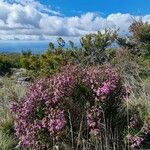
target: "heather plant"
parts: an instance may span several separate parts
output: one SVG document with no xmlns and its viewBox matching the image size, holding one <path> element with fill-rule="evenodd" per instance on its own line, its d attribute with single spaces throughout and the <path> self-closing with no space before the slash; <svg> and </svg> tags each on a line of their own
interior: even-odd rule
<svg viewBox="0 0 150 150">
<path fill-rule="evenodd" d="M 101 149 L 116 147 L 122 147 L 124 144 L 122 131 L 123 133 L 127 127 L 126 118 L 124 114 L 123 101 L 126 94 L 125 89 L 122 84 L 121 78 L 115 69 L 108 67 L 91 67 L 83 68 L 79 66 L 69 66 L 64 67 L 61 72 L 50 78 L 47 78 L 36 81 L 29 89 L 26 94 L 26 96 L 22 98 L 22 100 L 13 102 L 11 108 L 15 115 L 15 128 L 16 134 L 19 140 L 19 147 L 24 148 L 29 148 L 38 150 L 50 149 L 55 146 L 63 148 L 67 145 L 72 149 L 83 149 L 84 146 L 87 145 L 88 149 L 93 149 L 94 143 L 89 146 L 88 141 L 94 142 L 98 138 L 103 144 Z M 118 136 L 121 140 L 116 141 Z M 116 136 L 116 130 L 118 134 Z"/>
<path fill-rule="evenodd" d="M 148 114 L 145 106 L 143 104 L 143 106 L 141 105 L 137 105 L 139 106 L 134 106 L 134 108 L 131 116 L 131 113 L 130 115 L 128 127 L 128 134 L 127 138 L 129 143 L 130 148 L 133 149 L 148 149 L 150 146 L 149 142 L 150 138 L 150 119 L 149 114 Z"/>
<path fill-rule="evenodd" d="M 150 137 L 150 125 L 149 121 L 150 111 L 150 97 L 149 84 L 149 80 L 146 80 L 143 84 L 143 85 L 140 92 L 140 95 L 137 99 L 137 97 L 133 90 L 130 91 L 130 96 L 127 102 L 128 106 L 129 121 L 128 124 L 128 134 L 127 138 L 129 143 L 129 147 L 132 149 L 149 149 L 150 145 L 149 143 Z"/>
</svg>

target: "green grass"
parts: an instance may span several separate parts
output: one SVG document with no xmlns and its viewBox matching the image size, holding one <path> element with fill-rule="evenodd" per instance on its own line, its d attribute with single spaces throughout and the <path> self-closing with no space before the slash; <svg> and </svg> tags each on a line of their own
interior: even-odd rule
<svg viewBox="0 0 150 150">
<path fill-rule="evenodd" d="M 15 141 L 12 136 L 6 134 L 2 132 L 0 132 L 0 150 L 12 150 L 12 149 L 14 145 Z"/>
</svg>

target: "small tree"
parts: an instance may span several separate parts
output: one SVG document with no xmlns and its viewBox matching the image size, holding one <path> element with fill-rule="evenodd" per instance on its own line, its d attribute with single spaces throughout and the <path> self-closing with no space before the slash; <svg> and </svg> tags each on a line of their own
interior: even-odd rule
<svg viewBox="0 0 150 150">
<path fill-rule="evenodd" d="M 150 24 L 148 22 L 144 22 L 141 20 L 137 20 L 139 21 L 134 20 L 134 21 L 129 28 L 129 30 L 132 34 L 132 38 L 136 41 L 138 45 L 140 45 L 141 50 L 143 50 L 144 55 L 146 55 L 150 56 Z"/>
<path fill-rule="evenodd" d="M 111 46 L 114 41 L 116 36 L 116 32 L 109 30 L 105 30 L 105 33 L 103 33 L 99 31 L 95 34 L 89 34 L 81 38 L 80 43 L 81 41 L 81 45 L 83 49 L 83 63 L 88 64 L 94 64 L 92 65 L 98 64 L 102 64 L 107 61 L 107 53 L 106 51 L 109 46 Z"/>
</svg>

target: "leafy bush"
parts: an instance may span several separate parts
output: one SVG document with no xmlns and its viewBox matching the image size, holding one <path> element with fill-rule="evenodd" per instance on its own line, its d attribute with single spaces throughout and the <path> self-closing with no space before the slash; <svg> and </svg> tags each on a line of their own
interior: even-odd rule
<svg viewBox="0 0 150 150">
<path fill-rule="evenodd" d="M 138 59 L 138 63 L 140 67 L 139 69 L 140 75 L 141 78 L 145 79 L 150 77 L 150 56 L 146 56 L 148 57 L 141 57 Z"/>
<path fill-rule="evenodd" d="M 81 38 L 80 42 L 81 42 L 83 59 L 82 62 L 83 63 L 89 65 L 95 65 L 100 64 L 100 65 L 108 61 L 107 52 L 107 48 L 111 46 L 114 42 L 116 37 L 116 31 L 106 30 L 105 29 L 105 33 L 103 33 L 99 31 L 96 33 L 92 34 L 88 34 Z"/>
<path fill-rule="evenodd" d="M 10 67 L 11 68 L 16 68 L 20 67 L 19 60 L 19 56 L 20 58 L 19 54 L 0 54 L 0 75 L 4 75 L 8 73 L 8 74 L 11 73 Z"/>
<path fill-rule="evenodd" d="M 110 149 L 118 142 L 120 147 L 124 145 L 122 132 L 124 132 L 127 127 L 126 118 L 124 115 L 123 102 L 125 91 L 120 77 L 115 69 L 111 69 L 108 67 L 92 67 L 84 69 L 78 66 L 65 66 L 62 71 L 51 78 L 42 79 L 33 84 L 28 91 L 22 101 L 12 103 L 12 110 L 15 114 L 16 121 L 15 122 L 15 128 L 16 134 L 20 141 L 19 146 L 23 148 L 32 148 L 37 150 L 48 149 L 57 146 L 64 147 L 64 145 L 68 145 L 68 147 L 73 148 L 82 149 L 84 145 L 82 141 L 86 141 L 87 146 L 91 149 L 93 144 L 89 145 L 87 140 L 91 140 L 91 143 L 95 139 L 100 139 L 103 144 L 102 147 L 104 150 L 106 145 Z M 118 135 L 114 135 L 117 130 Z M 118 141 L 117 136 L 121 139 Z"/>
<path fill-rule="evenodd" d="M 47 75 L 51 75 L 58 71 L 63 64 L 63 60 L 61 55 L 59 55 L 44 53 L 46 54 L 43 54 L 40 58 L 40 68 L 41 66 L 39 74 L 43 76 L 44 75 L 49 76 Z"/>
<path fill-rule="evenodd" d="M 75 62 L 79 62 L 78 59 L 78 51 L 76 50 L 70 50 L 69 48 L 65 49 L 63 47 L 63 39 L 60 38 L 59 41 L 59 47 L 57 48 L 55 48 L 53 43 L 51 43 L 50 42 L 49 47 L 43 54 L 39 55 L 35 55 L 30 52 L 31 51 L 23 52 L 20 58 L 20 66 L 28 70 L 28 74 L 34 77 L 41 76 L 49 76 L 57 72 L 62 66 L 70 63 L 74 64 Z"/>
</svg>

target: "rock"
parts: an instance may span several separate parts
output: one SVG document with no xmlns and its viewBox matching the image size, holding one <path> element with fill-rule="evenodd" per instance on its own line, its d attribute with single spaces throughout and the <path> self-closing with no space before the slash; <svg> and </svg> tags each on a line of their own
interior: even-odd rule
<svg viewBox="0 0 150 150">
<path fill-rule="evenodd" d="M 21 77 L 27 73 L 27 70 L 23 68 L 18 68 L 20 69 L 16 68 L 12 68 L 11 70 L 12 74 L 12 76 L 17 77 Z"/>
<path fill-rule="evenodd" d="M 29 85 L 29 84 L 32 79 L 31 77 L 21 77 L 16 80 L 17 84 L 19 84 L 25 86 Z"/>
<path fill-rule="evenodd" d="M 32 78 L 30 77 L 21 77 L 16 80 L 19 82 L 24 82 L 22 81 L 30 82 Z"/>
</svg>

